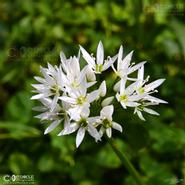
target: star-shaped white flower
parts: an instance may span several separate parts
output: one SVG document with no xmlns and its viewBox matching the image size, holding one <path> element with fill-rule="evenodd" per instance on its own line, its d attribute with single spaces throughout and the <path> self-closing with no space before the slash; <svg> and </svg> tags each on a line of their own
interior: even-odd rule
<svg viewBox="0 0 185 185">
<path fill-rule="evenodd" d="M 144 119 L 142 112 L 144 112 L 154 115 L 159 115 L 159 113 L 150 108 L 146 108 L 147 106 L 158 105 L 158 103 L 154 103 L 148 102 L 147 103 L 143 102 L 143 104 L 137 107 L 135 107 L 134 114 L 137 114 L 140 119 L 144 121 L 145 121 L 145 117 Z"/>
<path fill-rule="evenodd" d="M 68 112 L 70 115 L 71 119 L 79 119 L 79 118 L 81 115 L 81 113 L 87 112 L 89 111 L 90 103 L 91 103 L 98 98 L 100 94 L 99 90 L 95 90 L 89 93 L 87 93 L 87 89 L 85 85 L 84 87 L 83 84 L 79 90 L 71 90 L 69 94 L 68 92 L 68 96 L 66 95 L 64 95 L 58 98 L 60 99 L 70 104 L 71 104 L 71 108 L 68 111 Z"/>
<path fill-rule="evenodd" d="M 95 73 L 99 74 L 108 69 L 115 61 L 117 57 L 117 56 L 112 57 L 112 58 L 110 57 L 106 60 L 104 60 L 104 50 L 102 42 L 100 41 L 97 48 L 96 59 L 92 56 L 81 46 L 80 45 L 80 49 L 82 53 L 83 57 L 86 61 L 90 67 Z"/>
<path fill-rule="evenodd" d="M 51 107 L 50 108 L 52 112 L 56 106 L 58 99 L 60 95 L 64 89 L 62 81 L 63 81 L 60 69 L 57 67 L 56 66 L 54 67 L 48 63 L 48 68 L 44 68 L 40 67 L 40 70 L 44 78 L 39 77 L 35 77 L 35 79 L 41 84 L 32 84 L 32 85 L 36 90 L 33 91 L 37 93 L 39 93 L 38 94 L 31 97 L 32 100 L 36 99 L 40 99 L 49 97 L 53 96 Z"/>
<path fill-rule="evenodd" d="M 137 102 L 142 99 L 145 95 L 146 94 L 138 95 L 134 93 L 134 92 L 136 88 L 137 84 L 137 82 L 132 83 L 132 84 L 127 87 L 125 87 L 126 85 L 126 78 L 122 78 L 120 84 L 120 92 L 116 94 L 116 97 L 117 99 L 121 104 L 124 109 L 126 109 L 127 105 L 129 107 L 135 107 L 140 105 L 141 104 Z"/>
<path fill-rule="evenodd" d="M 113 105 L 111 105 L 103 107 L 100 113 L 100 118 L 99 118 L 100 120 L 99 121 L 102 126 L 101 127 L 99 132 L 101 136 L 106 132 L 106 135 L 110 138 L 112 135 L 112 128 L 117 130 L 121 132 L 122 132 L 122 127 L 121 125 L 117 123 L 112 120 L 112 116 L 114 111 L 114 109 Z"/>
<path fill-rule="evenodd" d="M 87 82 L 86 77 L 87 79 L 87 74 L 89 74 L 90 73 L 88 68 L 86 67 L 84 67 L 81 71 L 80 68 L 79 59 L 75 56 L 65 60 L 63 55 L 63 59 L 61 59 L 62 63 L 61 62 L 61 66 L 63 70 L 62 72 L 61 70 L 63 82 L 63 86 L 65 87 L 65 92 L 71 93 L 69 92 L 72 90 L 80 89 L 82 84 L 87 88 L 88 88 L 95 84 L 96 82 L 95 80 L 91 82 Z"/>
<path fill-rule="evenodd" d="M 145 100 L 155 103 L 169 103 L 165 101 L 150 95 L 151 94 L 158 91 L 155 90 L 155 89 L 162 84 L 165 80 L 166 79 L 159 79 L 146 85 L 144 84 L 148 81 L 148 77 L 145 81 L 144 78 L 144 66 L 140 66 L 142 67 L 138 70 L 138 78 L 137 82 L 138 81 L 136 90 L 139 95 L 145 94 L 146 95 L 142 98 Z"/>
<path fill-rule="evenodd" d="M 117 66 L 117 70 L 112 64 L 112 67 L 116 75 L 121 78 L 123 77 L 127 77 L 130 74 L 134 72 L 140 68 L 140 67 L 146 63 L 146 61 L 145 61 L 133 66 L 133 65 L 130 64 L 132 58 L 133 52 L 132 50 L 128 55 L 126 55 L 123 59 L 123 48 L 121 45 L 118 53 Z M 136 79 L 129 78 L 127 79 L 134 80 Z"/>
<path fill-rule="evenodd" d="M 44 99 L 40 99 L 40 101 L 42 104 L 42 106 L 38 106 L 33 108 L 33 110 L 40 112 L 42 113 L 34 117 L 41 119 L 41 121 L 47 120 L 51 121 L 51 123 L 49 127 L 48 126 L 44 133 L 45 134 L 46 134 L 50 132 L 56 128 L 60 123 L 63 123 L 64 125 L 64 129 L 68 125 L 70 120 L 68 114 L 67 115 L 67 110 L 69 107 L 68 103 L 62 102 L 60 106 L 57 102 L 57 104 L 53 111 L 50 110 L 50 109 L 52 102 L 51 98 L 42 98 Z"/>
<path fill-rule="evenodd" d="M 95 127 L 94 127 L 93 123 L 97 121 L 95 120 L 98 118 L 90 117 L 89 116 L 89 112 L 85 113 L 81 116 L 81 117 L 76 120 L 75 120 L 67 127 L 58 134 L 58 136 L 61 136 L 70 134 L 76 131 L 77 131 L 76 142 L 77 149 L 82 142 L 84 138 L 86 131 L 90 134 L 89 135 L 96 139 L 94 140 L 96 141 L 101 140 L 100 134 L 99 133 Z"/>
</svg>

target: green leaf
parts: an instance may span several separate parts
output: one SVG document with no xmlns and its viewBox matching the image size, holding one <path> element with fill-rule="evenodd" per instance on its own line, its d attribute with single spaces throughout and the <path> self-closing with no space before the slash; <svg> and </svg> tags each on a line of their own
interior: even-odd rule
<svg viewBox="0 0 185 185">
<path fill-rule="evenodd" d="M 130 123 L 125 124 L 125 136 L 132 150 L 137 151 L 141 149 L 146 147 L 148 145 L 149 141 L 149 136 L 147 128 L 147 124 L 146 126 L 145 123 L 134 123 L 130 122 Z"/>
<path fill-rule="evenodd" d="M 29 93 L 25 91 L 21 91 L 21 92 L 16 93 L 8 102 L 6 107 L 5 114 L 8 119 L 9 120 L 16 121 L 20 121 L 22 123 L 27 123 L 30 119 L 32 115 L 32 101 L 30 99 L 30 93 Z"/>
<path fill-rule="evenodd" d="M 176 176 L 171 173 L 167 167 L 167 166 L 162 165 L 155 161 L 156 160 L 148 156 L 149 155 L 145 152 L 141 152 L 143 153 L 140 153 L 140 166 L 142 170 L 145 174 L 146 175 L 145 178 L 147 183 L 145 184 L 150 185 L 157 185 L 155 184 L 162 185 L 170 185 L 168 184 L 176 185 L 176 180 L 175 182 L 173 181 L 177 179 Z"/>
<path fill-rule="evenodd" d="M 104 167 L 111 168 L 117 168 L 121 166 L 121 164 L 120 160 L 116 154 L 114 152 L 108 143 L 106 145 L 101 148 L 96 157 L 96 162 L 100 165 Z M 125 152 L 126 147 L 123 141 L 119 139 L 115 139 L 115 141 L 114 141 L 119 149 L 120 151 Z"/>
<path fill-rule="evenodd" d="M 11 155 L 8 162 L 9 164 L 9 166 L 12 172 L 17 175 L 20 174 L 20 175 L 25 174 L 27 174 L 28 173 L 29 175 L 32 170 L 32 166 L 33 168 L 31 160 L 25 155 L 21 153 L 14 153 L 12 154 Z"/>
<path fill-rule="evenodd" d="M 27 137 L 36 137 L 40 136 L 40 131 L 35 128 L 33 128 L 33 127 L 22 124 L 21 124 L 18 122 L 0 122 L 0 129 L 2 129 L 1 133 L 0 134 L 0 139 L 12 138 L 17 139 L 21 139 Z"/>
</svg>

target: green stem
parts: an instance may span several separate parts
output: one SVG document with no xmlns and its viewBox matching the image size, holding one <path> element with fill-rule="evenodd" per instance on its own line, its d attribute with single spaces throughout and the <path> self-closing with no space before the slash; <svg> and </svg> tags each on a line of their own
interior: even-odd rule
<svg viewBox="0 0 185 185">
<path fill-rule="evenodd" d="M 127 157 L 124 153 L 121 153 L 121 152 L 117 147 L 113 141 L 113 140 L 108 138 L 108 142 L 114 151 L 115 153 L 121 161 L 122 163 L 126 168 L 135 180 L 136 181 L 138 185 L 144 185 L 144 184 L 139 174 L 132 164 L 131 163 Z"/>
</svg>

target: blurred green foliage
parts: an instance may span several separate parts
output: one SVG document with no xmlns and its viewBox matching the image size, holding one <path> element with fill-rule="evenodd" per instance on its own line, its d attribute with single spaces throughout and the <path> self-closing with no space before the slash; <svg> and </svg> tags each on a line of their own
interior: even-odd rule
<svg viewBox="0 0 185 185">
<path fill-rule="evenodd" d="M 56 185 L 60 184 L 67 185 L 135 185 L 135 182 L 113 152 L 105 140 L 97 144 L 92 139 L 87 137 L 77 151 L 75 147 L 75 136 L 57 137 L 58 129 L 49 135 L 43 136 L 45 125 L 41 125 L 38 120 L 34 119 L 32 109 L 34 102 L 30 101 L 33 79 L 33 75 L 39 75 L 39 65 L 46 66 L 47 62 L 54 64 L 59 64 L 59 53 L 62 49 L 68 56 L 78 53 L 78 43 L 94 53 L 99 40 L 103 41 L 107 55 L 111 55 L 118 51 L 119 46 L 123 44 L 125 53 L 135 49 L 133 62 L 147 60 L 146 69 L 146 74 L 151 75 L 151 80 L 165 77 L 166 81 L 160 89 L 158 96 L 168 101 L 168 105 L 158 107 L 157 111 L 162 115 L 155 117 L 146 115 L 147 121 L 143 122 L 127 111 L 119 110 L 115 120 L 123 124 L 124 130 L 123 134 L 113 133 L 115 141 L 122 152 L 126 152 L 130 159 L 142 175 L 147 185 L 168 185 L 185 184 L 185 106 L 185 15 L 185 4 L 183 0 L 160 0 L 124 0 L 106 1 L 70 0 L 42 0 L 38 1 L 30 0 L 0 0 L 0 7 L 0 124 L 0 184 L 3 183 L 3 174 L 33 174 L 35 179 L 35 185 Z M 107 83 L 111 85 L 111 79 L 108 79 Z"/>
</svg>

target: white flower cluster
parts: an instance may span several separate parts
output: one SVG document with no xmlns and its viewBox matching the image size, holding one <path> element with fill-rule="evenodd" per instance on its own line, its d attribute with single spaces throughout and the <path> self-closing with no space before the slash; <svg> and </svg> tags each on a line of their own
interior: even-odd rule
<svg viewBox="0 0 185 185">
<path fill-rule="evenodd" d="M 37 111 L 42 112 L 36 117 L 42 120 L 51 122 L 50 126 L 45 130 L 45 134 L 50 132 L 62 123 L 63 125 L 63 130 L 57 135 L 60 136 L 67 135 L 77 131 L 76 142 L 76 147 L 79 146 L 84 138 L 86 131 L 97 141 L 99 141 L 105 132 L 108 137 L 112 137 L 112 128 L 122 132 L 122 126 L 114 121 L 112 117 L 114 110 L 113 102 L 120 103 L 123 108 L 132 107 L 134 108 L 134 112 L 138 115 L 140 119 L 144 120 L 142 113 L 142 110 L 150 114 L 158 115 L 158 113 L 147 107 L 151 105 L 157 105 L 160 103 L 168 103 L 165 101 L 157 98 L 151 95 L 152 93 L 156 92 L 156 88 L 163 83 L 164 79 L 160 79 L 148 84 L 148 77 L 144 80 L 144 66 L 145 62 L 142 62 L 136 65 L 131 64 L 132 52 L 131 52 L 123 58 L 123 47 L 121 46 L 117 55 L 104 59 L 104 50 L 102 42 L 99 42 L 97 49 L 96 58 L 91 55 L 81 46 L 77 58 L 76 56 L 68 58 L 61 52 L 60 56 L 61 60 L 61 63 L 59 67 L 48 64 L 48 68 L 39 67 L 43 77 L 34 77 L 40 84 L 33 84 L 35 95 L 30 99 L 36 99 L 40 101 L 42 105 L 34 108 Z M 115 96 L 108 96 L 106 84 L 106 81 L 102 81 L 99 87 L 95 90 L 97 75 L 101 75 L 106 70 L 111 68 L 116 75 L 117 79 L 114 86 Z M 103 106 L 98 116 L 92 116 L 91 105 L 96 102 L 100 102 L 99 106 Z M 81 53 L 87 64 L 82 70 L 80 65 Z M 129 77 L 132 72 L 137 72 L 137 77 L 133 78 Z"/>
</svg>

